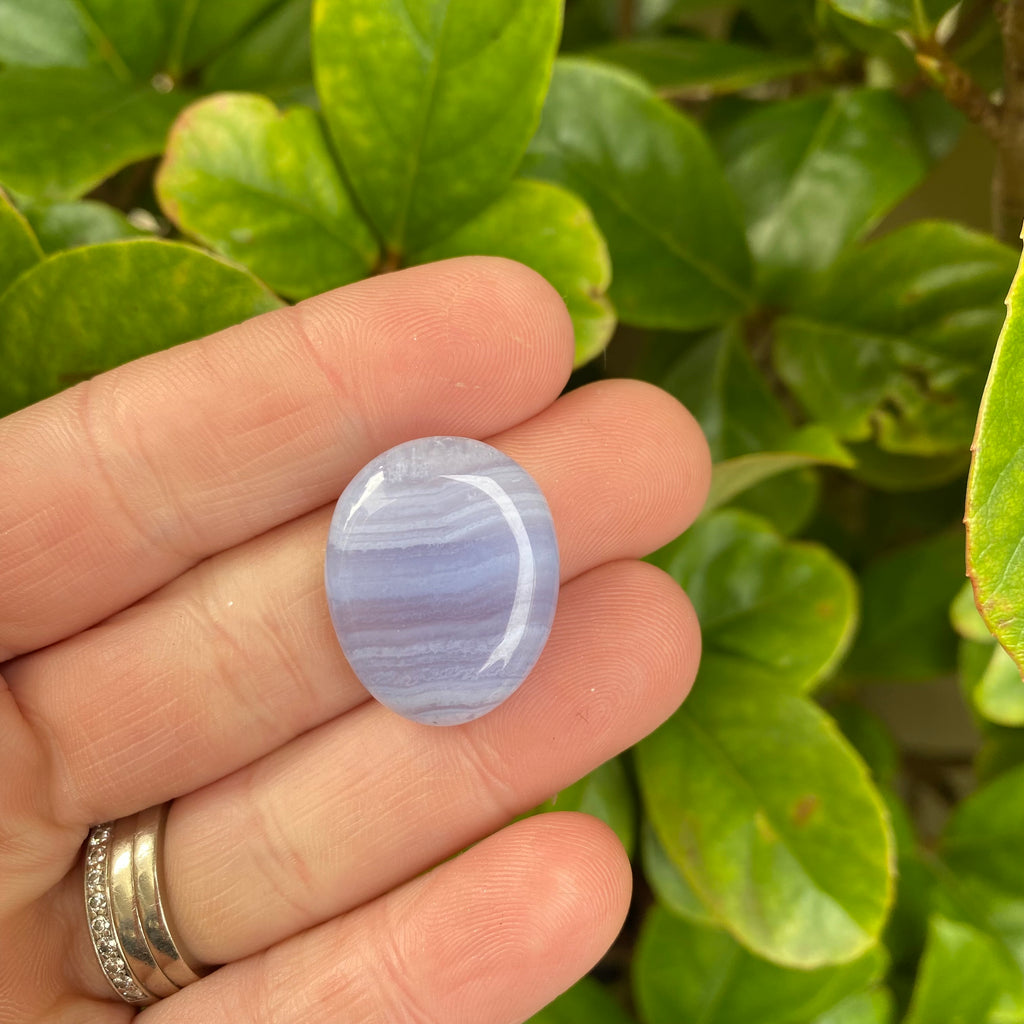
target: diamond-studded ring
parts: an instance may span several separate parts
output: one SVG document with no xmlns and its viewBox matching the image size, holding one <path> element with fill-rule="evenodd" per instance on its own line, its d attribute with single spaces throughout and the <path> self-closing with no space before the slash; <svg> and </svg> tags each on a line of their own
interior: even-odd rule
<svg viewBox="0 0 1024 1024">
<path fill-rule="evenodd" d="M 149 1005 L 200 978 L 208 969 L 187 958 L 173 936 L 160 892 L 159 870 L 163 833 L 169 804 L 91 828 L 85 847 L 84 884 L 85 909 L 90 936 L 101 970 L 121 1000 L 141 1007 Z"/>
</svg>

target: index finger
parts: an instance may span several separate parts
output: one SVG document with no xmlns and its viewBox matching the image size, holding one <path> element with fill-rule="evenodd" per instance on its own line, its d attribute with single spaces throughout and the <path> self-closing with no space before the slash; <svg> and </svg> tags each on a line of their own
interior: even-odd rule
<svg viewBox="0 0 1024 1024">
<path fill-rule="evenodd" d="M 373 278 L 259 317 L 213 336 L 144 357 L 0 421 L 0 662 L 74 634 L 141 598 L 207 556 L 233 546 L 336 498 L 351 475 L 374 455 L 411 437 L 444 434 L 486 436 L 514 425 L 544 408 L 560 393 L 571 367 L 573 345 L 570 319 L 557 293 L 536 273 L 511 261 L 471 256 Z"/>
</svg>

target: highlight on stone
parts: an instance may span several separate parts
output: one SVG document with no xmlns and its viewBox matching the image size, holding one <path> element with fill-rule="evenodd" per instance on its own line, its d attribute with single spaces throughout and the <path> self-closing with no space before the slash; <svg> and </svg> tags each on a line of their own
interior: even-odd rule
<svg viewBox="0 0 1024 1024">
<path fill-rule="evenodd" d="M 458 437 L 428 437 L 405 442 L 378 456 L 355 476 L 339 498 L 329 530 L 325 564 L 326 591 L 331 617 L 345 656 L 370 695 L 402 716 L 424 724 L 453 725 L 471 721 L 498 706 L 522 684 L 534 665 L 550 633 L 559 589 L 558 549 L 550 510 L 537 484 L 519 464 L 484 442 Z"/>
</svg>

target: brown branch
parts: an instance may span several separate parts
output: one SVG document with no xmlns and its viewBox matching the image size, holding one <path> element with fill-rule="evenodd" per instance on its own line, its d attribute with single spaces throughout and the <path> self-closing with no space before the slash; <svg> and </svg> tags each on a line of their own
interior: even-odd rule
<svg viewBox="0 0 1024 1024">
<path fill-rule="evenodd" d="M 626 39 L 632 36 L 634 28 L 634 21 L 635 13 L 633 0 L 619 0 L 618 9 L 618 17 L 617 34 L 620 39 Z"/>
<path fill-rule="evenodd" d="M 1004 98 L 1002 106 L 1001 133 L 998 142 L 996 175 L 993 192 L 993 217 L 996 234 L 1005 241 L 1013 243 L 1019 239 L 1024 215 L 1024 0 L 1003 0 L 998 10 L 1004 45 Z"/>
<path fill-rule="evenodd" d="M 915 55 L 918 65 L 929 79 L 937 86 L 949 102 L 982 128 L 991 139 L 998 144 L 1002 137 L 1002 110 L 966 71 L 957 64 L 943 47 L 934 39 L 920 39 L 915 41 L 916 51 Z"/>
</svg>

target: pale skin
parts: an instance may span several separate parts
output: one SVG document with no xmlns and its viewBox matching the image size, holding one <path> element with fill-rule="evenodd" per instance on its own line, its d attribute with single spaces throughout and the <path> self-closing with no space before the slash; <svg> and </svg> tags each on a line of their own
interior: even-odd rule
<svg viewBox="0 0 1024 1024">
<path fill-rule="evenodd" d="M 682 532 L 699 512 L 710 478 L 708 451 L 694 419 L 666 394 L 636 381 L 606 381 L 559 396 L 572 366 L 572 327 L 562 301 L 540 277 L 516 263 L 473 257 L 374 278 L 121 367 L 0 422 L 0 1021 L 123 1022 L 138 1012 L 115 998 L 95 960 L 85 929 L 80 848 L 90 825 L 170 800 L 164 884 L 182 943 L 199 959 L 227 966 L 139 1014 L 147 1024 L 405 1024 L 509 1024 L 527 1019 L 589 969 L 615 938 L 630 902 L 630 866 L 613 832 L 587 815 L 558 813 L 507 823 L 654 730 L 682 702 L 695 676 L 700 640 L 693 609 L 672 579 L 638 559 Z M 536 478 L 552 509 L 561 552 L 562 591 L 552 636 L 528 681 L 498 710 L 464 727 L 436 728 L 409 723 L 371 700 L 347 666 L 329 623 L 321 564 L 331 508 L 349 478 L 372 457 L 402 440 L 439 433 L 482 438 L 516 459 Z"/>
</svg>

